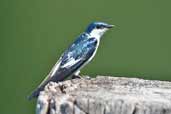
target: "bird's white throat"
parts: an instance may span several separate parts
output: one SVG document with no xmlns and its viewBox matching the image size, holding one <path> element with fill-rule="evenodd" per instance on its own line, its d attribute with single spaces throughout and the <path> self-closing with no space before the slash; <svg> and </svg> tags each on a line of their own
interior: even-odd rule
<svg viewBox="0 0 171 114">
<path fill-rule="evenodd" d="M 104 29 L 95 29 L 91 31 L 90 36 L 95 38 L 99 39 L 102 38 L 100 37 L 104 35 L 103 34 L 109 29 L 106 28 L 102 28 Z"/>
</svg>

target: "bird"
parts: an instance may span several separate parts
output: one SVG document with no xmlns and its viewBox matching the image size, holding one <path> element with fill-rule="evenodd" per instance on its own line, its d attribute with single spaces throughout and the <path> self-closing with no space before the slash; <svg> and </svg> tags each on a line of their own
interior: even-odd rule
<svg viewBox="0 0 171 114">
<path fill-rule="evenodd" d="M 80 70 L 91 61 L 94 57 L 96 53 L 100 43 L 101 38 L 104 34 L 107 31 L 115 25 L 108 24 L 104 22 L 97 22 L 97 21 L 89 24 L 85 31 L 77 37 L 75 41 L 66 49 L 59 59 L 50 72 L 42 82 L 31 94 L 28 98 L 30 100 L 33 98 L 37 98 L 41 90 L 42 91 L 43 91 L 45 86 L 50 82 L 60 82 L 64 80 L 70 76 L 73 78 L 81 77 L 78 75 L 80 74 Z"/>
</svg>

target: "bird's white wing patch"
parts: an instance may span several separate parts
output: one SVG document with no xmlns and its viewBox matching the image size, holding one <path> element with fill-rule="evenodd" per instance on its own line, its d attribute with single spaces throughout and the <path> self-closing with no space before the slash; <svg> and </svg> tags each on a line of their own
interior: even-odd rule
<svg viewBox="0 0 171 114">
<path fill-rule="evenodd" d="M 77 63 L 81 60 L 81 58 L 76 60 L 73 58 L 71 58 L 67 63 L 59 67 L 63 68 L 67 68 L 72 66 Z"/>
<path fill-rule="evenodd" d="M 53 76 L 56 72 L 60 65 L 61 61 L 61 60 L 60 58 L 56 64 L 55 64 L 50 73 L 50 76 Z"/>
</svg>

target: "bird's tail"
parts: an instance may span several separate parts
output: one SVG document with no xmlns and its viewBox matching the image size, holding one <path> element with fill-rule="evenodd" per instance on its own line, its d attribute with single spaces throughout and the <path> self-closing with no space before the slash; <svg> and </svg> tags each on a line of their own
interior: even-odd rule
<svg viewBox="0 0 171 114">
<path fill-rule="evenodd" d="M 28 100 L 32 100 L 33 98 L 37 98 L 39 95 L 40 91 L 44 90 L 42 88 L 38 88 L 32 92 L 31 95 L 30 94 L 27 98 Z"/>
<path fill-rule="evenodd" d="M 41 83 L 38 87 L 39 88 L 37 88 L 32 92 L 30 96 L 26 97 L 29 99 L 27 100 L 32 100 L 33 98 L 37 98 L 39 95 L 40 91 L 43 91 L 44 89 L 44 88 L 49 81 L 51 81 L 51 79 L 48 75 Z"/>
<path fill-rule="evenodd" d="M 61 72 L 57 72 L 54 76 L 47 76 L 38 87 L 37 89 L 32 92 L 30 96 L 28 96 L 28 100 L 30 100 L 34 98 L 37 98 L 39 95 L 40 91 L 43 91 L 45 86 L 51 81 L 56 82 L 62 81 L 70 75 L 67 75 L 71 73 L 70 72 L 60 71 Z"/>
</svg>

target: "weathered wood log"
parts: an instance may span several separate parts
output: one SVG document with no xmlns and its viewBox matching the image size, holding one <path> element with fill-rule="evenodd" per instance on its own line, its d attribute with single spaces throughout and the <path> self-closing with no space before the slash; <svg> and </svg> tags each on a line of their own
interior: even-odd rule
<svg viewBox="0 0 171 114">
<path fill-rule="evenodd" d="M 163 81 L 146 80 L 134 78 L 115 77 L 99 76 L 97 78 L 87 79 L 78 79 L 70 80 L 58 83 L 50 82 L 40 94 L 38 98 L 37 103 L 36 113 L 39 114 L 171 114 L 171 82 Z"/>
</svg>

